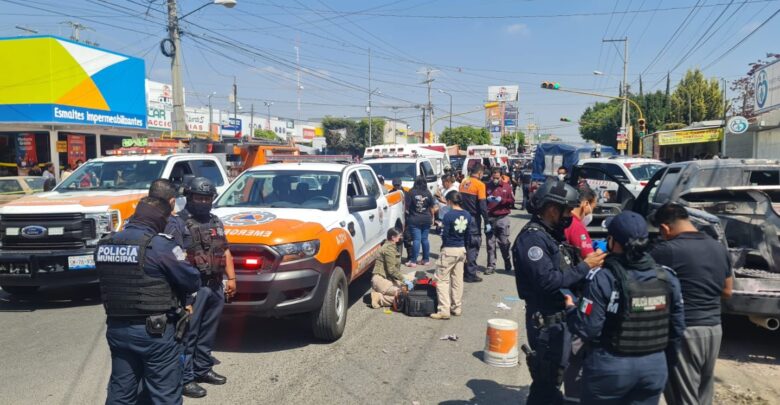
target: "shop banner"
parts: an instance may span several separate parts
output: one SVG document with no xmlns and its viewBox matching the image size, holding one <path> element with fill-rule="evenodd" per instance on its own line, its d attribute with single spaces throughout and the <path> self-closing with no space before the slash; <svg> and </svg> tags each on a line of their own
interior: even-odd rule
<svg viewBox="0 0 780 405">
<path fill-rule="evenodd" d="M 688 130 L 684 130 L 665 133 L 658 133 L 658 145 L 663 146 L 696 143 L 719 141 L 723 140 L 723 132 L 722 128 L 708 128 L 710 129 Z"/>
<path fill-rule="evenodd" d="M 755 104 L 757 112 L 763 112 L 778 108 L 780 108 L 780 62 L 776 61 L 759 69 L 754 75 L 754 84 Z"/>
<path fill-rule="evenodd" d="M 81 135 L 75 135 L 67 134 L 68 152 L 68 159 L 67 159 L 69 167 L 75 167 L 77 161 L 86 162 L 86 147 L 85 136 Z"/>
<path fill-rule="evenodd" d="M 16 162 L 19 167 L 30 167 L 38 163 L 36 145 L 35 134 L 29 133 L 21 133 L 16 136 Z"/>
</svg>

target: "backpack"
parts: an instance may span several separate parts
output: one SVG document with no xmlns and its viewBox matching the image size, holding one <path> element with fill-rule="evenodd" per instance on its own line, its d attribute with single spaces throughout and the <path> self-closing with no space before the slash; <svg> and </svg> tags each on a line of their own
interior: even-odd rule
<svg viewBox="0 0 780 405">
<path fill-rule="evenodd" d="M 437 312 L 437 295 L 435 286 L 428 284 L 417 284 L 414 290 L 410 291 L 402 291 L 397 295 L 393 305 L 393 309 L 398 312 L 402 312 L 408 316 L 417 317 L 426 317 Z"/>
</svg>

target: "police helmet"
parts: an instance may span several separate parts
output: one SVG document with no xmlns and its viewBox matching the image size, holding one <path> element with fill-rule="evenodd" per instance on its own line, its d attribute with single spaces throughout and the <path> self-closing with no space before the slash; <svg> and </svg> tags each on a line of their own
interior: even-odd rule
<svg viewBox="0 0 780 405">
<path fill-rule="evenodd" d="M 213 197 L 217 195 L 217 191 L 215 185 L 208 179 L 204 177 L 195 177 L 185 186 L 184 190 L 184 194 L 187 195 L 196 194 L 209 196 Z"/>
<path fill-rule="evenodd" d="M 568 208 L 575 208 L 579 206 L 579 193 L 575 188 L 563 181 L 556 179 L 550 179 L 537 189 L 531 196 L 529 200 L 528 207 L 529 212 L 533 214 L 540 214 L 542 209 L 546 204 L 551 203 Z"/>
</svg>

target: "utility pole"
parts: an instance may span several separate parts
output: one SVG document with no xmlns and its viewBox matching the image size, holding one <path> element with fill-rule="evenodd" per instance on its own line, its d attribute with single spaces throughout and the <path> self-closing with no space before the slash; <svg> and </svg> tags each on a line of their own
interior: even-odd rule
<svg viewBox="0 0 780 405">
<path fill-rule="evenodd" d="M 394 106 L 390 108 L 392 109 L 394 114 L 393 129 L 393 143 L 397 145 L 397 121 L 398 107 Z"/>
<path fill-rule="evenodd" d="M 621 126 L 627 141 L 627 146 L 628 154 L 632 154 L 632 140 L 628 138 L 627 115 L 628 104 L 627 97 L 628 99 L 627 78 L 628 56 L 627 50 L 628 38 L 626 37 L 622 39 L 603 39 L 602 42 L 612 42 L 610 43 L 620 42 L 624 42 L 623 59 L 623 80 L 621 86 L 621 91 L 623 99 L 623 103 L 621 119 Z M 621 150 L 621 154 L 626 154 L 625 150 Z"/>
<path fill-rule="evenodd" d="M 70 39 L 77 42 L 80 42 L 80 31 L 91 30 L 93 29 L 80 23 L 71 21 L 64 21 L 63 24 L 69 25 L 72 29 L 72 33 Z"/>
<path fill-rule="evenodd" d="M 264 101 L 264 105 L 266 106 L 267 110 L 267 130 L 270 130 L 271 112 L 271 107 L 274 103 L 272 102 Z"/>
<path fill-rule="evenodd" d="M 426 112 L 426 107 L 424 106 L 422 106 L 422 130 L 421 143 L 424 143 L 425 139 L 425 132 Z"/>
<path fill-rule="evenodd" d="M 371 78 L 371 50 L 372 49 L 368 48 L 368 105 L 367 109 L 368 117 L 368 146 L 372 146 L 372 129 L 371 106 L 372 99 Z"/>
<path fill-rule="evenodd" d="M 171 58 L 172 83 L 173 99 L 173 107 L 172 134 L 180 134 L 186 131 L 183 90 L 183 85 L 181 69 L 181 47 L 177 13 L 177 7 L 176 0 L 167 0 L 168 24 L 169 39 L 173 46 L 173 50 Z"/>
<path fill-rule="evenodd" d="M 295 48 L 296 54 L 296 74 L 297 78 L 296 80 L 297 86 L 296 84 L 297 104 L 297 120 L 300 120 L 301 104 L 301 91 L 303 88 L 301 85 L 300 59 L 299 56 L 299 48 L 297 45 L 297 39 Z"/>
<path fill-rule="evenodd" d="M 255 130 L 254 127 L 253 123 L 254 115 L 254 103 L 250 104 L 250 127 L 249 125 L 250 131 L 250 137 L 251 139 L 254 135 Z"/>
<path fill-rule="evenodd" d="M 208 96 L 209 119 L 209 134 L 211 134 L 213 121 L 213 115 L 212 100 L 211 102 L 212 97 L 216 95 L 216 92 L 211 92 Z"/>
<path fill-rule="evenodd" d="M 434 80 L 436 80 L 432 77 L 433 73 L 438 72 L 439 71 L 434 69 L 427 67 L 425 71 L 426 76 L 426 80 L 420 84 L 427 84 L 428 96 L 428 101 L 425 107 L 428 111 L 429 117 L 429 121 L 432 126 L 433 120 L 433 109 L 432 102 L 431 85 Z M 425 132 L 423 129 L 423 141 L 425 136 Z M 431 126 L 430 130 L 432 133 L 433 129 Z M 436 140 L 432 138 L 432 142 L 435 142 Z"/>
<path fill-rule="evenodd" d="M 727 100 L 727 92 L 726 94 L 727 88 L 727 81 L 724 77 L 722 80 L 723 92 L 722 90 L 723 106 L 723 138 L 721 148 L 721 157 L 726 157 L 726 144 L 727 122 L 727 109 L 728 105 Z"/>
</svg>

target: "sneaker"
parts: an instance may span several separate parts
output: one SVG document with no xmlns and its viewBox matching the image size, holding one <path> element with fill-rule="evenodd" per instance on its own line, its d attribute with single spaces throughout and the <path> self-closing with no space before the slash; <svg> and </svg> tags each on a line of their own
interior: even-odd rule
<svg viewBox="0 0 780 405">
<path fill-rule="evenodd" d="M 430 318 L 440 320 L 448 320 L 450 319 L 450 315 L 441 313 L 435 313 L 430 315 Z"/>
<path fill-rule="evenodd" d="M 490 275 L 494 273 L 495 272 L 494 269 L 488 268 L 484 270 L 483 274 L 486 275 Z"/>
<path fill-rule="evenodd" d="M 412 261 L 408 261 L 406 264 L 407 267 L 414 268 L 417 266 L 417 263 L 416 263 Z"/>
<path fill-rule="evenodd" d="M 482 278 L 478 276 L 473 276 L 475 277 L 464 277 L 464 282 L 471 283 L 475 283 L 482 282 L 483 280 Z"/>
<path fill-rule="evenodd" d="M 462 314 L 462 309 L 454 309 L 452 310 L 451 311 L 451 315 L 456 316 L 461 316 Z"/>
<path fill-rule="evenodd" d="M 428 266 L 430 264 L 430 260 L 425 260 L 427 261 L 423 261 L 419 262 L 419 265 L 424 266 Z"/>
</svg>

